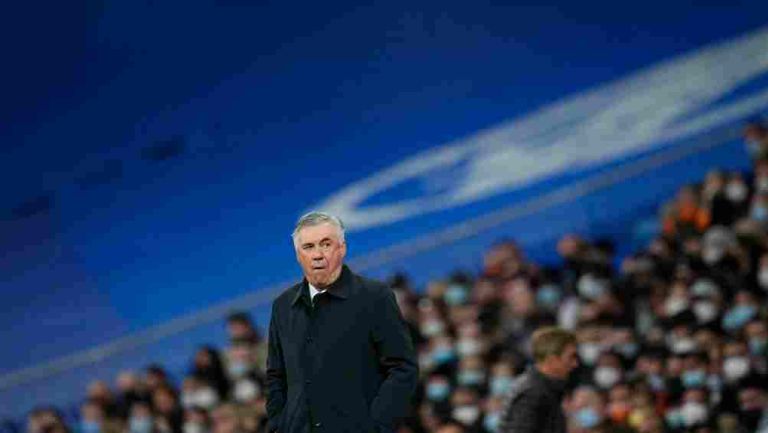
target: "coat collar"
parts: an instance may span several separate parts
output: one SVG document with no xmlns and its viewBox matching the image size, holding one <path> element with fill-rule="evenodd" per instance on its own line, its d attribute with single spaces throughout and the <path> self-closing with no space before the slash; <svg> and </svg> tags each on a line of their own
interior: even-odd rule
<svg viewBox="0 0 768 433">
<path fill-rule="evenodd" d="M 328 294 L 339 299 L 347 299 L 349 294 L 348 292 L 352 277 L 352 273 L 346 265 L 342 265 L 342 270 L 336 281 L 327 287 Z M 302 298 L 307 305 L 311 305 L 308 283 L 305 277 L 301 283 L 296 286 L 294 296 L 291 305 L 295 305 Z"/>
<path fill-rule="evenodd" d="M 567 382 L 566 380 L 554 378 L 547 375 L 538 370 L 535 365 L 531 367 L 531 375 L 534 381 L 543 386 L 543 388 L 555 394 L 555 395 L 562 396 L 566 390 Z"/>
</svg>

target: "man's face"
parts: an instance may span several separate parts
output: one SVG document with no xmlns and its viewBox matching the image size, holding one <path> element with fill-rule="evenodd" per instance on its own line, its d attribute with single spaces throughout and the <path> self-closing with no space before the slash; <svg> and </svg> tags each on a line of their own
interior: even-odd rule
<svg viewBox="0 0 768 433">
<path fill-rule="evenodd" d="M 561 355 L 551 357 L 552 361 L 552 369 L 555 374 L 562 379 L 566 379 L 573 370 L 578 367 L 578 354 L 576 344 L 571 344 L 566 347 Z"/>
<path fill-rule="evenodd" d="M 297 235 L 296 244 L 297 259 L 302 268 L 303 272 L 309 283 L 319 289 L 323 288 L 331 284 L 338 278 L 346 252 L 346 244 L 340 240 L 338 228 L 331 224 L 325 223 L 320 225 L 304 227 Z"/>
</svg>

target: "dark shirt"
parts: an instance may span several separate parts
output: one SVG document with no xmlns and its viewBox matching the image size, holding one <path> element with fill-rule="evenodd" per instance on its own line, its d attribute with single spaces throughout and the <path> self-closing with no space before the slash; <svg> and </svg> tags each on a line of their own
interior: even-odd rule
<svg viewBox="0 0 768 433">
<path fill-rule="evenodd" d="M 396 422 L 406 416 L 417 383 L 418 373 L 415 353 L 410 336 L 391 289 L 382 284 L 356 275 L 344 265 L 340 277 L 324 293 L 316 295 L 313 307 L 306 280 L 288 289 L 274 301 L 270 323 L 267 366 L 267 408 L 270 430 L 284 433 L 303 432 L 311 425 L 313 431 L 369 433 L 393 431 Z"/>
<path fill-rule="evenodd" d="M 565 417 L 562 411 L 561 404 L 566 387 L 566 381 L 552 378 L 541 373 L 535 367 L 531 367 L 514 382 L 505 404 L 499 431 L 501 433 L 566 433 Z"/>
</svg>

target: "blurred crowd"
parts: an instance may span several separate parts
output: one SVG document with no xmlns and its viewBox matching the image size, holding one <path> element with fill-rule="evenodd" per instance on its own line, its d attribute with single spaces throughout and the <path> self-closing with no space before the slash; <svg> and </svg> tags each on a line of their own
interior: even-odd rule
<svg viewBox="0 0 768 433">
<path fill-rule="evenodd" d="M 768 433 L 768 129 L 757 122 L 746 127 L 744 135 L 754 166 L 749 172 L 711 171 L 700 184 L 686 186 L 660 208 L 659 231 L 646 248 L 618 261 L 610 241 L 593 241 L 567 234 L 556 244 L 562 265 L 545 268 L 529 261 L 514 241 L 502 241 L 487 250 L 480 273 L 457 273 L 417 291 L 403 274 L 392 277 L 390 281 L 417 349 L 421 377 L 412 414 L 399 429 L 399 433 L 496 433 L 509 384 L 530 364 L 529 336 L 539 326 L 555 324 L 574 331 L 579 339 L 580 366 L 571 378 L 564 406 L 570 433 L 678 433 Z M 68 425 L 54 408 L 39 408 L 28 417 L 28 433 L 262 433 L 266 423 L 263 373 L 266 346 L 247 314 L 237 312 L 227 319 L 230 341 L 223 352 L 207 345 L 195 353 L 189 373 L 176 387 L 161 366 L 150 366 L 140 373 L 122 372 L 113 385 L 96 381 L 89 387 L 77 425 Z"/>
</svg>

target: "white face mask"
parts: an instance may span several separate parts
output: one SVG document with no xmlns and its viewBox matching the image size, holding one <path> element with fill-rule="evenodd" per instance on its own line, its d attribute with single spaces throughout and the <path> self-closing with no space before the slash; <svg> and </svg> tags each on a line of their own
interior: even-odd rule
<svg viewBox="0 0 768 433">
<path fill-rule="evenodd" d="M 481 343 L 473 338 L 465 338 L 467 339 L 462 339 L 457 342 L 457 350 L 461 356 L 470 356 L 478 354 L 481 350 Z"/>
<path fill-rule="evenodd" d="M 204 433 L 204 428 L 202 424 L 195 422 L 186 422 L 183 426 L 183 433 Z"/>
<path fill-rule="evenodd" d="M 746 185 L 741 182 L 729 182 L 725 189 L 725 194 L 727 199 L 733 202 L 742 202 L 747 198 L 748 192 Z"/>
<path fill-rule="evenodd" d="M 750 367 L 750 363 L 748 357 L 738 356 L 726 358 L 723 363 L 723 372 L 726 380 L 730 382 L 734 382 L 744 377 L 749 373 Z"/>
<path fill-rule="evenodd" d="M 590 274 L 584 274 L 578 281 L 577 286 L 579 293 L 586 298 L 592 300 L 597 300 L 608 290 L 604 281 L 596 278 Z"/>
<path fill-rule="evenodd" d="M 440 321 L 436 320 L 431 320 L 426 322 L 422 324 L 421 330 L 422 334 L 427 337 L 431 337 L 442 334 L 445 328 L 444 324 Z"/>
<path fill-rule="evenodd" d="M 693 311 L 699 323 L 706 323 L 710 322 L 716 318 L 718 313 L 718 309 L 714 303 L 710 301 L 706 301 L 697 301 L 693 306 Z"/>
<path fill-rule="evenodd" d="M 582 361 L 587 365 L 594 365 L 594 364 L 602 351 L 602 347 L 598 344 L 594 343 L 586 343 L 579 345 L 578 350 L 579 355 Z"/>
<path fill-rule="evenodd" d="M 458 421 L 467 426 L 473 425 L 477 420 L 479 418 L 480 412 L 479 408 L 477 406 L 469 405 L 459 406 L 455 408 L 452 413 L 453 417 Z"/>
<path fill-rule="evenodd" d="M 669 297 L 665 303 L 665 310 L 668 316 L 674 316 L 685 310 L 689 307 L 689 303 L 686 298 L 682 297 L 674 296 L 676 297 Z"/>
<path fill-rule="evenodd" d="M 260 391 L 259 387 L 254 381 L 245 379 L 247 380 L 241 380 L 236 383 L 234 390 L 234 397 L 236 401 L 241 402 L 246 402 L 250 401 L 254 399 L 259 396 Z"/>
<path fill-rule="evenodd" d="M 702 254 L 702 259 L 706 264 L 711 265 L 718 263 L 723 257 L 725 253 L 724 249 L 717 247 L 704 247 Z"/>
<path fill-rule="evenodd" d="M 768 291 L 768 267 L 762 267 L 759 271 L 757 276 L 758 278 L 758 282 L 761 288 L 764 290 Z"/>
<path fill-rule="evenodd" d="M 621 374 L 620 370 L 614 367 L 603 366 L 595 369 L 594 376 L 595 383 L 600 387 L 604 389 L 608 389 L 617 383 L 621 378 Z"/>
<path fill-rule="evenodd" d="M 708 414 L 708 410 L 705 404 L 696 402 L 686 402 L 680 409 L 680 414 L 683 419 L 684 425 L 689 426 L 701 423 L 707 420 Z"/>
<path fill-rule="evenodd" d="M 212 409 L 219 401 L 218 396 L 213 389 L 209 388 L 205 388 L 196 392 L 194 395 L 196 405 L 201 407 L 205 409 Z"/>
</svg>

